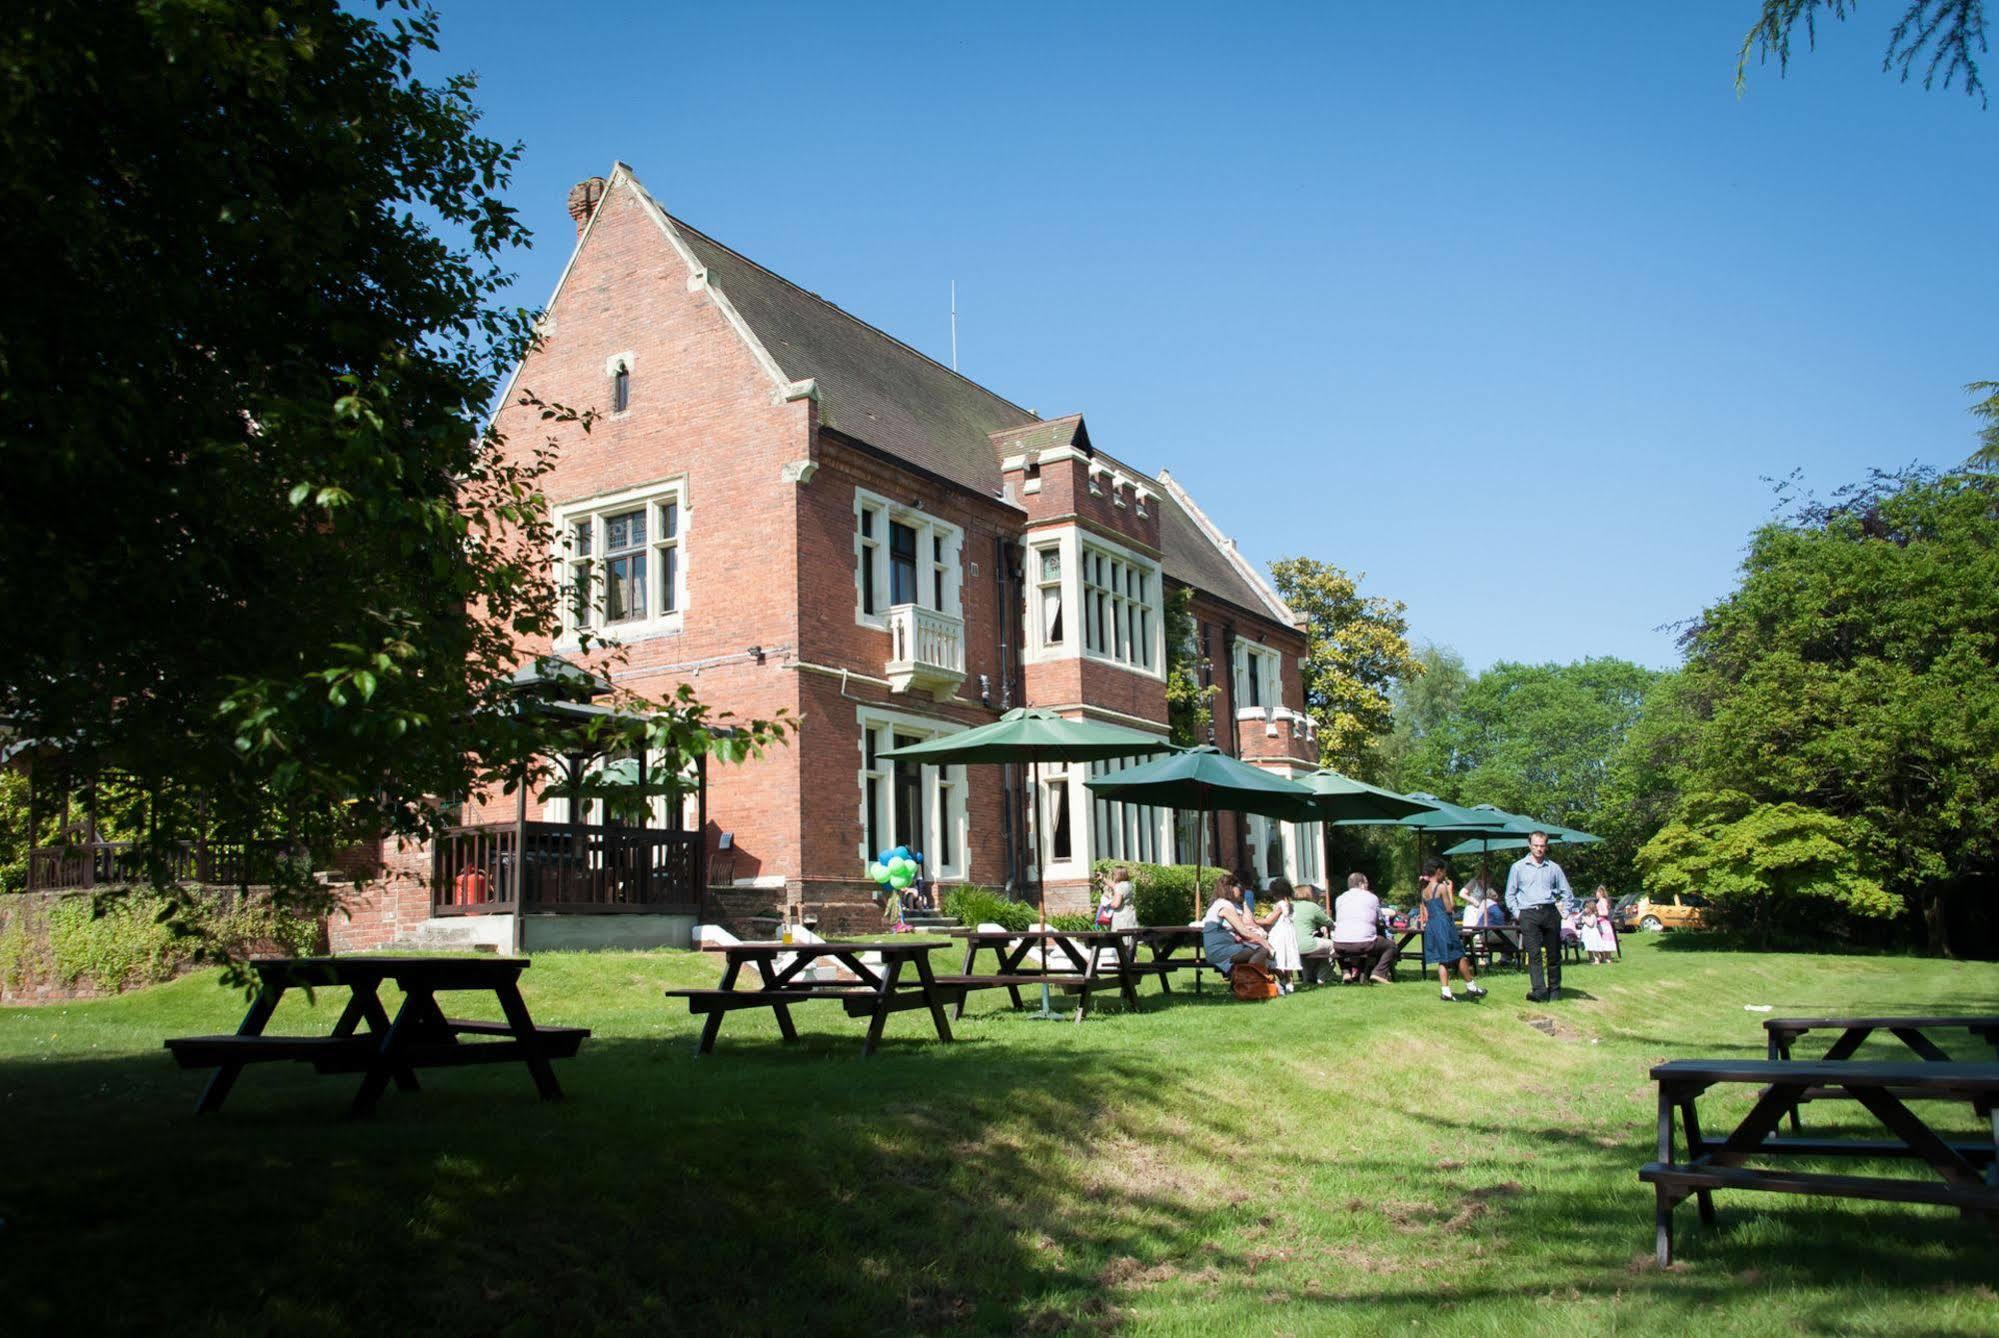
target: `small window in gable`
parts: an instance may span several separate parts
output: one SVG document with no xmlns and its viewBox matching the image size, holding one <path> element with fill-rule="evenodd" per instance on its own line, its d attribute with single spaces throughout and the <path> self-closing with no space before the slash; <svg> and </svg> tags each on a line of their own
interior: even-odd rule
<svg viewBox="0 0 1999 1338">
<path fill-rule="evenodd" d="M 615 368 L 613 374 L 612 401 L 614 413 L 624 413 L 630 408 L 631 374 L 628 364 L 620 361 Z"/>
</svg>

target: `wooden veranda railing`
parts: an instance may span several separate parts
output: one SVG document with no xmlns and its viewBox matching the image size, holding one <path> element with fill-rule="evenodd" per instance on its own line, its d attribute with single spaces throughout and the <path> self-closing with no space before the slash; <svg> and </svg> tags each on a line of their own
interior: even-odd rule
<svg viewBox="0 0 1999 1338">
<path fill-rule="evenodd" d="M 149 878 L 141 845 L 132 841 L 74 842 L 30 849 L 28 860 L 28 890 L 35 891 L 79 890 L 144 882 Z M 239 886 L 269 882 L 276 864 L 284 856 L 284 845 L 276 841 L 229 844 L 180 843 L 168 852 L 167 875 L 170 881 Z"/>
<path fill-rule="evenodd" d="M 433 846 L 433 915 L 513 911 L 523 902 L 527 911 L 578 913 L 697 913 L 700 906 L 702 841 L 701 834 L 615 826 L 531 822 L 490 824 L 449 829 Z"/>
</svg>

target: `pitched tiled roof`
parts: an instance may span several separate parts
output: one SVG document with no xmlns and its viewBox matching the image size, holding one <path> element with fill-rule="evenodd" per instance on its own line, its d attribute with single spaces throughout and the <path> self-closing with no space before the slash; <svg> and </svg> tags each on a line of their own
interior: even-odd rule
<svg viewBox="0 0 1999 1338">
<path fill-rule="evenodd" d="M 1026 452 L 1068 447 L 1089 451 L 1091 447 L 1081 414 L 1072 414 L 1064 417 L 991 433 L 992 444 L 1001 458 Z"/>
<path fill-rule="evenodd" d="M 820 390 L 821 423 L 922 469 L 991 497 L 1002 485 L 991 432 L 1038 423 L 1036 416 L 749 260 L 676 218 L 671 224 L 779 366 L 792 380 L 814 379 Z"/>
<path fill-rule="evenodd" d="M 1092 450 L 1080 413 L 1045 421 L 770 271 L 659 208 L 648 194 L 646 198 L 708 273 L 708 281 L 731 305 L 788 379 L 818 383 L 822 423 L 898 459 L 988 496 L 1001 492 L 1000 461 L 1004 456 L 1064 446 Z M 1218 532 L 1179 503 L 1173 483 L 1148 479 L 1157 486 L 1163 568 L 1168 576 L 1252 612 L 1282 620 L 1273 594 L 1257 587 L 1224 549 Z"/>
<path fill-rule="evenodd" d="M 1161 487 L 1158 502 L 1162 568 L 1169 577 L 1262 616 L 1277 619 L 1264 592 L 1258 590 L 1176 499 L 1171 488 Z"/>
</svg>

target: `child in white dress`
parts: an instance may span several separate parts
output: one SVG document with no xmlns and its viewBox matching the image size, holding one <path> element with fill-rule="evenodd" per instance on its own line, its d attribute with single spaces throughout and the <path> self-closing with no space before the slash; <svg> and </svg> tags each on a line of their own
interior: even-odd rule
<svg viewBox="0 0 1999 1338">
<path fill-rule="evenodd" d="M 1266 893 L 1273 901 L 1266 916 L 1257 916 L 1257 923 L 1267 930 L 1271 949 L 1271 969 L 1278 979 L 1280 992 L 1287 995 L 1294 992 L 1293 977 L 1302 972 L 1303 966 L 1295 927 L 1291 918 L 1292 888 L 1287 879 L 1277 877 L 1270 880 Z"/>
</svg>

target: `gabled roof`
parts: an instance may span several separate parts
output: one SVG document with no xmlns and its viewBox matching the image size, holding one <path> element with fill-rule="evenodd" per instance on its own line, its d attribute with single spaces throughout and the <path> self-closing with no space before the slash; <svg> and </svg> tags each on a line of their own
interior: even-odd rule
<svg viewBox="0 0 1999 1338">
<path fill-rule="evenodd" d="M 1002 483 L 990 433 L 1037 423 L 1036 416 L 741 255 L 678 218 L 663 216 L 706 271 L 709 285 L 724 294 L 770 356 L 790 379 L 818 383 L 821 424 L 986 496 L 998 495 Z"/>
<path fill-rule="evenodd" d="M 1167 576 L 1253 612 L 1261 613 L 1288 627 L 1296 626 L 1298 617 L 1202 511 L 1169 472 L 1162 470 L 1157 478 L 1161 488 L 1159 514 L 1161 565 Z"/>
<path fill-rule="evenodd" d="M 1093 450 L 1082 416 L 1079 412 L 1059 418 L 1006 429 L 990 434 L 994 449 L 1000 459 L 1030 451 L 1038 451 L 1068 447 L 1088 453 Z"/>
<path fill-rule="evenodd" d="M 1001 459 L 1024 452 L 1067 447 L 1095 455 L 1080 413 L 1046 421 L 749 259 L 662 209 L 625 163 L 615 164 L 605 194 L 626 183 L 635 191 L 671 243 L 704 272 L 709 293 L 775 379 L 778 396 L 792 398 L 817 390 L 822 425 L 934 475 L 992 498 L 1001 494 Z M 1291 627 L 1297 619 L 1266 581 L 1164 470 L 1154 479 L 1139 470 L 1126 471 L 1158 486 L 1162 565 L 1168 577 Z"/>
</svg>

